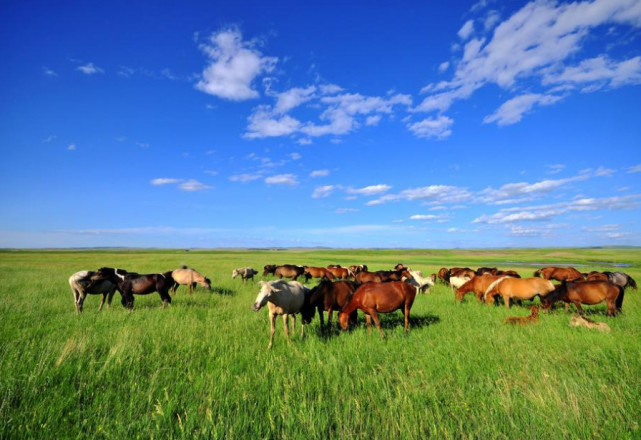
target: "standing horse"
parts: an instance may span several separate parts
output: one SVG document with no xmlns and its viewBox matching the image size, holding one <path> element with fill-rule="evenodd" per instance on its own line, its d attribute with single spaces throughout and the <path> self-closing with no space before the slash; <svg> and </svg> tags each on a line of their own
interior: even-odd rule
<svg viewBox="0 0 641 440">
<path fill-rule="evenodd" d="M 334 275 L 327 269 L 323 267 L 304 267 L 304 276 L 306 281 L 309 281 L 310 278 L 327 278 L 331 280 L 335 279 Z"/>
<path fill-rule="evenodd" d="M 422 272 L 420 271 L 415 271 L 411 268 L 407 268 L 407 272 L 410 276 L 409 277 L 405 275 L 403 276 L 402 280 L 418 288 L 420 293 L 425 293 L 429 288 L 435 285 L 436 274 L 433 274 L 429 277 L 423 277 Z"/>
<path fill-rule="evenodd" d="M 96 274 L 92 271 L 79 271 L 70 276 L 68 281 L 74 297 L 74 301 L 77 313 L 82 313 L 84 301 L 87 294 L 101 294 L 102 296 L 98 310 L 102 309 L 106 298 L 108 301 L 108 307 L 110 307 L 114 294 L 117 289 L 117 285 L 108 280 L 104 280 L 98 283 L 93 284 L 90 278 Z"/>
<path fill-rule="evenodd" d="M 338 279 L 347 279 L 351 277 L 353 277 L 353 275 L 350 270 L 345 268 L 334 266 L 329 266 L 328 265 L 327 270 L 332 273 L 333 276 Z"/>
<path fill-rule="evenodd" d="M 211 281 L 203 275 L 193 269 L 187 267 L 187 266 L 183 266 L 170 273 L 175 283 L 171 289 L 172 293 L 175 293 L 180 285 L 187 285 L 190 294 L 193 293 L 193 290 L 197 284 L 199 284 L 206 289 L 211 290 Z"/>
<path fill-rule="evenodd" d="M 347 330 L 349 315 L 353 312 L 358 309 L 362 310 L 366 315 L 366 320 L 368 331 L 371 327 L 371 319 L 373 319 L 380 333 L 381 337 L 385 337 L 380 325 L 378 313 L 389 313 L 403 308 L 405 323 L 405 331 L 409 332 L 409 317 L 411 308 L 417 293 L 417 289 L 413 286 L 404 282 L 391 282 L 387 283 L 368 283 L 364 284 L 358 288 L 347 305 L 343 309 L 339 315 L 339 321 L 343 330 Z"/>
<path fill-rule="evenodd" d="M 350 300 L 356 290 L 360 285 L 351 281 L 339 281 L 333 282 L 327 279 L 322 279 L 318 285 L 312 288 L 309 303 L 309 307 L 317 307 L 322 330 L 324 326 L 323 310 L 328 311 L 328 329 L 331 329 L 331 324 L 333 311 L 335 310 L 340 312 Z M 350 322 L 356 323 L 357 314 L 354 311 L 350 317 Z"/>
<path fill-rule="evenodd" d="M 244 283 L 249 279 L 253 280 L 254 275 L 258 274 L 258 271 L 257 271 L 250 267 L 247 267 L 243 268 L 237 268 L 233 270 L 232 275 L 232 279 L 234 279 L 238 276 L 240 275 Z"/>
<path fill-rule="evenodd" d="M 502 277 L 490 285 L 485 293 L 485 299 L 487 303 L 494 304 L 494 297 L 498 295 L 504 299 L 506 308 L 510 309 L 510 299 L 519 300 L 530 300 L 538 295 L 542 300 L 554 290 L 555 286 L 548 280 L 537 278 L 520 278 Z"/>
<path fill-rule="evenodd" d="M 543 278 L 547 280 L 554 280 L 562 282 L 565 281 L 572 281 L 584 278 L 583 274 L 574 268 L 572 267 L 545 267 L 538 270 L 534 272 L 534 277 L 539 277 Z"/>
<path fill-rule="evenodd" d="M 263 276 L 270 274 L 277 276 L 280 280 L 284 277 L 290 278 L 294 281 L 296 281 L 298 277 L 304 275 L 304 267 L 295 265 L 286 264 L 278 266 L 274 265 L 265 265 L 264 270 Z"/>
<path fill-rule="evenodd" d="M 590 281 L 570 282 L 564 282 L 555 289 L 553 293 L 546 298 L 545 308 L 549 310 L 555 301 L 561 301 L 574 304 L 579 314 L 584 314 L 580 304 L 593 305 L 598 304 L 605 301 L 607 305 L 607 316 L 613 316 L 621 311 L 624 294 L 623 288 L 608 281 L 594 280 Z"/>
<path fill-rule="evenodd" d="M 362 271 L 355 273 L 354 277 L 356 282 L 361 283 L 373 282 L 378 283 L 382 283 L 384 280 L 382 274 L 375 272 Z"/>
<path fill-rule="evenodd" d="M 283 319 L 284 331 L 289 345 L 289 336 L 288 315 L 291 319 L 295 331 L 295 313 L 302 312 L 301 338 L 304 337 L 304 325 L 310 323 L 316 310 L 312 307 L 306 307 L 302 310 L 306 301 L 309 301 L 309 289 L 299 282 L 295 281 L 288 282 L 281 280 L 269 281 L 271 282 L 260 281 L 261 288 L 257 296 L 253 305 L 253 310 L 256 312 L 266 305 L 268 305 L 270 326 L 270 336 L 268 348 L 272 349 L 275 330 L 275 321 L 277 315 L 282 315 Z"/>
<path fill-rule="evenodd" d="M 489 286 L 494 282 L 505 277 L 501 276 L 493 276 L 486 273 L 480 276 L 476 276 L 456 289 L 455 294 L 455 300 L 461 302 L 462 302 L 465 295 L 470 292 L 474 293 L 476 297 L 480 302 L 484 302 L 484 295 Z"/>
<path fill-rule="evenodd" d="M 163 303 L 163 309 L 167 304 L 171 304 L 171 298 L 169 294 L 169 290 L 174 284 L 171 271 L 163 273 L 142 275 L 134 273 L 130 273 L 122 274 L 119 269 L 109 268 L 103 267 L 97 271 L 95 275 L 91 277 L 92 284 L 104 280 L 108 280 L 115 284 L 122 295 L 122 303 L 125 308 L 133 309 L 134 303 L 134 294 L 143 295 L 158 292 Z"/>
</svg>

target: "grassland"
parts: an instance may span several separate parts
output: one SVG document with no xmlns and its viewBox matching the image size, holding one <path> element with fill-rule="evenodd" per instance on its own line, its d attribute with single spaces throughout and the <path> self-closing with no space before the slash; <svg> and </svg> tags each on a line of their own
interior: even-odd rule
<svg viewBox="0 0 641 440">
<path fill-rule="evenodd" d="M 621 317 L 605 318 L 605 304 L 586 308 L 592 319 L 609 323 L 611 334 L 567 327 L 571 316 L 561 309 L 542 315 L 537 325 L 515 328 L 502 325 L 505 316 L 529 314 L 526 308 L 485 307 L 469 296 L 463 304 L 455 304 L 449 289 L 438 284 L 430 294 L 418 296 L 412 311 L 412 331 L 403 333 L 401 312 L 381 317 L 387 338 L 382 340 L 375 331 L 369 335 L 362 324 L 352 331 L 321 334 L 317 317 L 303 340 L 295 333 L 287 346 L 279 319 L 273 351 L 267 351 L 268 325 L 265 309 L 255 314 L 250 308 L 258 288 L 230 278 L 232 268 L 247 265 L 259 268 L 268 263 L 294 263 L 312 265 L 367 263 L 372 269 L 389 268 L 400 261 L 430 274 L 442 266 L 465 265 L 472 267 L 491 264 L 532 274 L 531 262 L 584 264 L 580 270 L 607 270 L 603 260 L 633 265 L 623 270 L 641 282 L 641 252 L 637 249 L 444 250 L 420 250 L 181 251 L 1 251 L 0 261 L 0 438 L 248 438 L 319 439 L 334 438 L 473 439 L 641 438 L 641 292 L 627 291 Z M 77 270 L 113 266 L 143 273 L 170 270 L 184 262 L 211 277 L 213 290 L 187 294 L 184 286 L 174 297 L 173 305 L 163 310 L 158 295 L 137 298 L 134 313 L 126 313 L 115 296 L 113 308 L 97 312 L 99 297 L 88 297 L 84 314 L 76 316 L 67 277 Z"/>
</svg>

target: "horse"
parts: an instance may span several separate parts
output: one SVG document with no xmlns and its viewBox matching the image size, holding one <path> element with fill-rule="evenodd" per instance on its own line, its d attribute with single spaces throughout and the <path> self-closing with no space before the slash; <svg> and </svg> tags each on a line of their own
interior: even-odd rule
<svg viewBox="0 0 641 440">
<path fill-rule="evenodd" d="M 545 301 L 545 309 L 551 308 L 554 302 L 561 301 L 574 304 L 579 314 L 583 314 L 581 304 L 591 305 L 595 305 L 605 301 L 607 305 L 607 316 L 614 316 L 621 311 L 624 294 L 624 288 L 608 281 L 596 280 L 590 281 L 564 282 L 556 287 L 552 294 L 547 297 Z"/>
<path fill-rule="evenodd" d="M 637 289 L 637 285 L 634 279 L 627 274 L 622 272 L 612 272 L 606 271 L 604 272 L 590 272 L 587 277 L 587 280 L 599 280 L 608 281 L 621 287 L 625 289 L 625 288 L 629 287 L 635 290 Z"/>
<path fill-rule="evenodd" d="M 302 311 L 301 339 L 304 336 L 305 324 L 310 323 L 316 309 L 312 307 L 304 307 L 305 303 L 309 301 L 309 289 L 298 281 L 293 281 L 289 282 L 281 280 L 275 280 L 270 282 L 260 281 L 261 288 L 253 304 L 253 310 L 256 312 L 267 304 L 269 312 L 270 330 L 270 335 L 268 348 L 272 349 L 275 330 L 275 320 L 278 315 L 282 315 L 284 330 L 288 344 L 290 341 L 289 336 L 288 315 L 292 321 L 294 329 L 296 321 L 295 314 Z"/>
<path fill-rule="evenodd" d="M 324 326 L 323 310 L 328 311 L 328 320 L 327 327 L 331 330 L 331 324 L 333 311 L 335 310 L 340 312 L 349 301 L 360 284 L 350 281 L 339 281 L 333 282 L 327 279 L 322 279 L 318 285 L 311 289 L 309 307 L 317 307 L 322 330 Z M 357 314 L 355 310 L 350 317 L 350 321 L 356 324 Z"/>
<path fill-rule="evenodd" d="M 441 282 L 446 283 L 448 282 L 446 278 L 447 278 L 448 273 L 448 269 L 444 267 L 440 269 L 439 270 L 437 274 L 439 280 L 441 280 Z"/>
<path fill-rule="evenodd" d="M 264 271 L 262 275 L 264 277 L 270 274 L 274 274 L 275 271 L 277 267 L 277 265 L 265 265 L 264 267 Z"/>
<path fill-rule="evenodd" d="M 356 291 L 349 302 L 339 314 L 339 321 L 342 329 L 346 331 L 348 324 L 348 319 L 351 313 L 358 309 L 362 310 L 366 315 L 366 321 L 369 332 L 371 326 L 371 319 L 373 319 L 380 333 L 381 337 L 385 337 L 380 325 L 378 313 L 389 313 L 403 308 L 405 323 L 405 331 L 409 332 L 409 317 L 411 308 L 417 293 L 417 289 L 413 286 L 404 282 L 391 282 L 387 283 L 367 283 L 360 286 Z"/>
<path fill-rule="evenodd" d="M 367 272 L 369 270 L 368 269 L 367 265 L 363 264 L 359 265 L 350 265 L 348 268 L 354 275 L 360 272 L 364 272 L 363 271 Z"/>
<path fill-rule="evenodd" d="M 494 273 L 498 270 L 497 268 L 483 267 L 479 267 L 475 272 L 477 276 L 484 275 L 482 274 L 488 273 L 492 275 L 496 274 Z"/>
<path fill-rule="evenodd" d="M 480 302 L 484 302 L 484 295 L 489 286 L 494 282 L 504 277 L 501 276 L 496 276 L 486 273 L 483 275 L 474 277 L 457 288 L 455 292 L 455 300 L 461 302 L 463 301 L 465 295 L 470 292 L 474 293 L 476 297 Z"/>
<path fill-rule="evenodd" d="M 404 275 L 401 280 L 407 282 L 412 285 L 418 288 L 420 293 L 425 293 L 429 288 L 435 285 L 436 274 L 433 274 L 429 277 L 423 277 L 422 272 L 418 271 L 415 271 L 408 267 L 407 272 L 409 277 Z"/>
<path fill-rule="evenodd" d="M 334 275 L 327 269 L 323 267 L 305 267 L 304 272 L 305 281 L 309 281 L 310 278 L 327 278 L 331 280 L 335 279 Z"/>
<path fill-rule="evenodd" d="M 610 332 L 611 330 L 608 324 L 601 322 L 597 322 L 590 319 L 586 317 L 581 315 L 577 314 L 573 315 L 569 324 L 570 327 L 585 327 L 589 329 L 594 329 L 598 330 L 602 332 Z"/>
<path fill-rule="evenodd" d="M 238 276 L 240 275 L 244 284 L 250 278 L 253 282 L 254 275 L 258 274 L 258 271 L 257 271 L 250 267 L 247 267 L 243 268 L 237 268 L 233 270 L 232 275 L 232 279 L 234 279 Z"/>
<path fill-rule="evenodd" d="M 284 277 L 291 278 L 295 282 L 299 276 L 303 276 L 305 268 L 301 266 L 286 264 L 285 265 L 273 266 L 273 271 L 269 272 L 281 279 Z M 265 271 L 263 274 L 264 277 L 268 266 L 265 266 Z"/>
<path fill-rule="evenodd" d="M 530 300 L 538 295 L 542 299 L 555 290 L 555 286 L 548 280 L 537 278 L 523 278 L 502 277 L 491 284 L 485 292 L 485 299 L 487 303 L 494 304 L 494 297 L 497 295 L 501 296 L 504 300 L 506 308 L 510 309 L 510 299 L 521 300 Z"/>
<path fill-rule="evenodd" d="M 533 306 L 530 308 L 531 312 L 530 316 L 522 317 L 512 316 L 508 317 L 504 320 L 504 324 L 520 325 L 524 325 L 532 323 L 538 323 L 539 307 L 537 306 Z"/>
<path fill-rule="evenodd" d="M 92 284 L 91 277 L 96 273 L 93 271 L 80 271 L 73 274 L 69 278 L 69 284 L 74 297 L 74 302 L 77 314 L 82 313 L 84 301 L 87 294 L 101 294 L 102 296 L 98 310 L 100 311 L 104 304 L 106 298 L 107 300 L 108 307 L 111 307 L 111 303 L 116 290 L 117 290 L 117 285 L 108 280 L 104 280 L 98 283 Z"/>
<path fill-rule="evenodd" d="M 381 283 L 384 281 L 383 277 L 380 273 L 376 272 L 362 271 L 355 273 L 354 277 L 355 281 L 362 284 L 363 283 L 370 282 Z"/>
<path fill-rule="evenodd" d="M 399 263 L 395 265 L 394 268 L 395 271 L 399 270 L 408 269 L 403 263 Z"/>
<path fill-rule="evenodd" d="M 582 273 L 572 267 L 555 267 L 551 266 L 542 268 L 534 272 L 534 277 L 539 277 L 543 278 L 547 280 L 555 280 L 560 282 L 567 281 L 573 281 L 579 279 L 583 279 L 584 277 Z"/>
<path fill-rule="evenodd" d="M 492 272 L 492 275 L 501 276 L 509 276 L 515 278 L 521 278 L 520 274 L 517 272 L 513 270 L 496 270 Z"/>
<path fill-rule="evenodd" d="M 340 267 L 341 266 L 333 265 L 329 265 L 331 266 L 327 266 L 327 269 L 335 278 L 340 279 L 348 279 L 352 277 L 353 277 L 353 275 L 349 269 Z"/>
<path fill-rule="evenodd" d="M 175 293 L 180 285 L 187 285 L 189 293 L 191 294 L 196 285 L 199 284 L 206 289 L 211 290 L 211 281 L 203 275 L 193 269 L 189 268 L 186 266 L 182 266 L 182 267 L 171 272 L 174 283 L 171 289 L 171 293 Z"/>
<path fill-rule="evenodd" d="M 117 289 L 122 293 L 122 303 L 125 308 L 133 309 L 134 303 L 134 294 L 143 295 L 158 292 L 163 303 L 163 309 L 167 304 L 171 304 L 171 298 L 169 294 L 169 290 L 175 283 L 172 277 L 172 272 L 170 271 L 163 273 L 142 275 L 135 273 L 123 273 L 118 269 L 102 267 L 91 278 L 92 282 L 108 280 L 117 285 Z"/>
</svg>

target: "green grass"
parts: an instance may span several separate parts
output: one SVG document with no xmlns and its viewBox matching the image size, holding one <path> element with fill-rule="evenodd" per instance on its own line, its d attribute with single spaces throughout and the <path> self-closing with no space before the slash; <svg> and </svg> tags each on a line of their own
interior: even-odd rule
<svg viewBox="0 0 641 440">
<path fill-rule="evenodd" d="M 512 328 L 501 324 L 507 315 L 527 315 L 526 305 L 509 310 L 481 305 L 470 295 L 463 304 L 455 304 L 449 288 L 438 285 L 430 294 L 418 296 L 412 310 L 412 329 L 409 334 L 403 333 L 401 312 L 381 316 L 387 338 L 382 340 L 375 330 L 369 335 L 359 314 L 359 327 L 347 332 L 321 334 L 317 316 L 301 341 L 298 327 L 287 344 L 278 318 L 273 351 L 267 351 L 269 325 L 266 310 L 250 311 L 258 289 L 256 284 L 230 280 L 233 267 L 252 266 L 260 270 L 266 263 L 298 263 L 304 265 L 367 263 L 371 269 L 387 269 L 400 261 L 426 273 L 436 272 L 441 266 L 480 266 L 495 262 L 499 267 L 513 267 L 525 276 L 536 270 L 530 266 L 501 266 L 501 262 L 552 262 L 585 264 L 580 271 L 609 269 L 594 261 L 614 261 L 633 265 L 623 270 L 641 282 L 641 253 L 636 249 L 537 249 L 538 250 L 0 251 L 0 438 L 641 438 L 641 292 L 627 291 L 622 315 L 616 318 L 605 318 L 606 305 L 585 307 L 593 320 L 608 322 L 612 333 L 567 327 L 571 316 L 561 309 L 540 316 L 540 323 L 531 326 Z M 211 277 L 212 293 L 200 288 L 190 296 L 183 286 L 174 297 L 173 306 L 163 309 L 157 294 L 136 298 L 135 311 L 128 314 L 121 306 L 118 292 L 111 310 L 97 311 L 99 296 L 91 296 L 85 302 L 85 314 L 76 316 L 67 280 L 73 272 L 107 265 L 144 273 L 169 270 L 185 263 Z"/>
</svg>

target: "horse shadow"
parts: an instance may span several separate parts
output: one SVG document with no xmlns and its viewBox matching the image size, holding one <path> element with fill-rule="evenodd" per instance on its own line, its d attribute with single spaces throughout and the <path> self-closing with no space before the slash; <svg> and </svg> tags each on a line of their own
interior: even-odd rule
<svg viewBox="0 0 641 440">
<path fill-rule="evenodd" d="M 211 289 L 212 293 L 216 293 L 220 295 L 223 295 L 232 296 L 235 294 L 234 290 L 228 288 L 212 286 Z"/>
<path fill-rule="evenodd" d="M 441 322 L 440 317 L 435 315 L 425 315 L 421 316 L 410 316 L 409 323 L 411 329 L 419 329 Z M 392 329 L 404 326 L 404 317 L 401 313 L 400 315 L 379 314 L 379 319 L 382 329 Z M 319 325 L 316 329 L 316 333 L 319 338 L 326 341 L 337 336 L 343 332 L 340 327 L 337 321 L 333 321 L 330 332 L 327 328 L 321 329 Z M 357 324 L 350 324 L 346 332 L 351 332 L 361 328 L 366 328 L 365 318 L 360 314 Z M 375 329 L 377 328 L 372 320 L 372 328 Z"/>
</svg>

